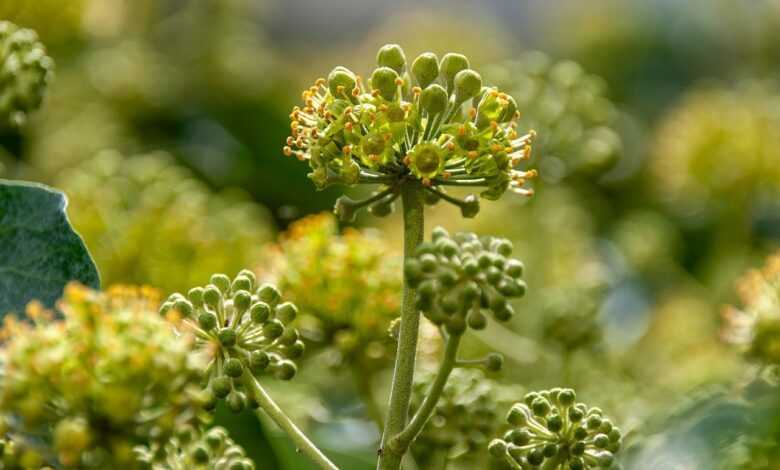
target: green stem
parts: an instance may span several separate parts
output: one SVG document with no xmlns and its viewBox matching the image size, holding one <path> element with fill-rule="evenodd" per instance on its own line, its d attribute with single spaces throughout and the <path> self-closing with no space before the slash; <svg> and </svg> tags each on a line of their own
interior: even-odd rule
<svg viewBox="0 0 780 470">
<path fill-rule="evenodd" d="M 461 335 L 451 335 L 447 339 L 443 358 L 436 376 L 429 390 L 420 407 L 415 414 L 406 428 L 393 439 L 401 449 L 407 449 L 423 428 L 431 416 L 437 404 L 452 371 L 456 364 L 457 358 L 457 353 L 460 341 Z"/>
<path fill-rule="evenodd" d="M 389 444 L 392 437 L 401 432 L 406 425 L 415 365 L 420 316 L 415 304 L 417 291 L 404 282 L 401 320 L 397 350 L 385 428 L 383 433 L 377 468 L 383 470 L 399 470 L 405 449 L 392 448 Z M 401 190 L 404 225 L 404 260 L 412 257 L 418 245 L 422 242 L 424 231 L 424 208 L 423 187 L 417 182 L 408 182 L 403 184 Z"/>
<path fill-rule="evenodd" d="M 294 443 L 298 451 L 303 453 L 308 457 L 323 470 L 339 470 L 303 433 L 289 418 L 272 399 L 258 382 L 256 378 L 245 372 L 243 380 L 245 386 L 263 410 L 289 437 Z"/>
</svg>

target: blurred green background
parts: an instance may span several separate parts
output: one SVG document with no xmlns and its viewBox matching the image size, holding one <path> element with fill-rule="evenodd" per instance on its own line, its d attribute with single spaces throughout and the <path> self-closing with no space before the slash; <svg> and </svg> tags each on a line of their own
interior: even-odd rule
<svg viewBox="0 0 780 470">
<path fill-rule="evenodd" d="M 244 266 L 278 278 L 278 248 L 268 248 L 288 226 L 304 216 L 330 210 L 340 188 L 317 193 L 306 177 L 307 166 L 282 155 L 291 109 L 300 99 L 300 92 L 339 63 L 364 73 L 373 65 L 375 50 L 387 41 L 401 44 L 410 58 L 423 51 L 466 53 L 488 83 L 499 85 L 519 102 L 522 126 L 539 132 L 532 162 L 541 171 L 534 198 L 485 202 L 478 218 L 466 221 L 442 204 L 428 211 L 430 224 L 507 236 L 526 265 L 529 294 L 514 307 L 520 313 L 509 323 L 467 338 L 465 356 L 497 350 L 508 358 L 504 371 L 491 379 L 526 390 L 571 385 L 587 403 L 604 408 L 627 433 L 623 464 L 629 469 L 777 469 L 778 389 L 743 391 L 755 367 L 719 337 L 721 305 L 736 302 L 734 280 L 780 246 L 780 1 L 774 0 L 592 0 L 383 1 L 379 0 L 2 0 L 0 18 L 37 31 L 56 63 L 56 76 L 42 107 L 22 130 L 0 132 L 0 177 L 42 181 L 68 193 L 70 217 L 96 258 L 105 283 L 150 284 L 167 293 L 203 283 L 215 270 L 234 274 Z M 384 349 L 372 356 L 376 323 L 366 332 L 359 319 L 380 308 L 370 298 L 309 327 L 311 348 L 298 380 L 270 389 L 344 469 L 372 469 L 378 433 L 372 417 L 385 401 L 390 365 Z M 259 435 L 254 417 L 225 415 L 219 419 L 228 423 L 262 469 L 304 469 L 308 466 L 270 424 Z M 395 266 L 401 237 L 399 217 L 376 219 L 364 214 L 356 223 L 386 248 L 371 246 Z M 369 358 L 346 355 L 343 347 L 354 335 Z M 437 345 L 432 335 L 421 353 L 423 363 L 436 361 Z M 475 468 L 473 461 L 454 458 L 447 468 Z M 371 263 L 372 275 L 398 279 Z"/>
</svg>

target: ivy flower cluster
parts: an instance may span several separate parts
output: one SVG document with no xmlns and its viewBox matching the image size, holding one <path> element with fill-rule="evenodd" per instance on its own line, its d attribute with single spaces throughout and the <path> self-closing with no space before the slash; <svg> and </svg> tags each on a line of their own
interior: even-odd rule
<svg viewBox="0 0 780 470">
<path fill-rule="evenodd" d="M 4 459 L 24 468 L 38 468 L 47 465 L 57 468 L 136 468 L 137 464 L 133 449 L 138 445 L 165 442 L 180 428 L 199 424 L 204 398 L 199 386 L 204 364 L 191 354 L 193 338 L 189 335 L 177 335 L 171 324 L 148 307 L 155 294 L 142 289 L 127 288 L 113 289 L 118 294 L 100 293 L 71 283 L 56 308 L 65 318 L 58 320 L 35 303 L 28 305 L 27 315 L 35 321 L 32 325 L 7 318 L 2 332 L 5 344 L 2 350 L 3 377 L 0 381 L 0 412 L 6 435 L 12 437 L 12 444 L 4 449 Z"/>
<path fill-rule="evenodd" d="M 749 271 L 737 282 L 737 290 L 742 304 L 740 308 L 729 306 L 724 309 L 722 314 L 724 322 L 722 335 L 725 340 L 741 347 L 748 356 L 771 365 L 780 365 L 780 252 L 769 257 L 762 269 Z"/>
<path fill-rule="evenodd" d="M 293 223 L 277 244 L 267 248 L 267 258 L 260 268 L 261 275 L 269 278 L 303 311 L 297 323 L 304 337 L 311 344 L 332 346 L 335 352 L 333 364 L 357 367 L 361 374 L 380 365 L 385 365 L 391 360 L 394 351 L 388 331 L 393 320 L 397 318 L 400 302 L 397 295 L 402 285 L 400 255 L 394 255 L 393 250 L 382 238 L 368 232 L 347 228 L 340 235 L 335 216 L 324 213 L 305 218 Z"/>
<path fill-rule="evenodd" d="M 522 402 L 512 406 L 506 419 L 511 428 L 502 438 L 494 439 L 489 445 L 489 451 L 492 456 L 507 463 L 512 469 L 526 469 L 539 468 L 558 470 L 611 469 L 615 463 L 615 454 L 622 445 L 622 432 L 597 408 L 592 408 L 577 402 L 574 390 L 555 388 L 550 390 L 527 393 Z"/>
<path fill-rule="evenodd" d="M 135 448 L 139 461 L 145 464 L 149 470 L 254 470 L 256 465 L 247 457 L 243 448 L 233 442 L 224 428 L 214 427 L 205 432 L 188 426 L 178 430 L 175 437 L 162 445 L 158 444 L 152 446 Z"/>
<path fill-rule="evenodd" d="M 308 162 L 312 171 L 309 176 L 319 189 L 334 184 L 381 184 L 387 187 L 360 205 L 377 204 L 381 214 L 399 194 L 398 186 L 406 180 L 420 181 L 434 197 L 462 206 L 463 202 L 442 192 L 440 186 L 483 187 L 482 196 L 495 200 L 508 189 L 520 194 L 533 194 L 525 183 L 536 175 L 536 171 L 518 169 L 521 163 L 529 158 L 534 131 L 520 136 L 516 130 L 519 113 L 515 99 L 495 87 L 484 87 L 481 75 L 470 68 L 469 60 L 461 54 L 449 53 L 440 58 L 430 52 L 423 53 L 408 64 L 404 51 L 397 45 L 384 45 L 377 54 L 377 66 L 367 81 L 343 66 L 335 67 L 326 78 L 319 78 L 313 86 L 303 92 L 303 107 L 295 107 L 290 115 L 292 132 L 284 149 L 285 154 Z M 477 213 L 470 209 L 463 214 L 472 217 Z"/>
<path fill-rule="evenodd" d="M 411 450 L 416 462 L 423 468 L 443 468 L 446 461 L 459 459 L 473 463 L 473 468 L 484 468 L 485 447 L 502 425 L 501 410 L 511 405 L 511 396 L 515 395 L 513 388 L 501 384 L 489 378 L 479 369 L 455 368 L 449 378 L 433 413 L 426 425 L 414 441 Z M 431 373 L 424 373 L 414 386 L 411 405 L 413 410 L 419 408 L 429 387 L 435 379 L 435 375 Z"/>
<path fill-rule="evenodd" d="M 38 108 L 42 102 L 45 90 L 53 75 L 54 62 L 46 53 L 45 47 L 39 41 L 36 33 L 29 29 L 21 28 L 7 21 L 0 21 L 0 127 L 19 127 L 25 123 L 30 112 Z"/>
<path fill-rule="evenodd" d="M 443 325 L 450 334 L 462 334 L 468 327 L 478 330 L 485 328 L 487 321 L 487 313 L 491 313 L 497 321 L 506 322 L 513 316 L 514 311 L 508 300 L 525 295 L 526 285 L 522 278 L 524 266 L 520 261 L 510 257 L 513 247 L 511 242 L 505 239 L 487 236 L 479 237 L 473 233 L 462 232 L 452 236 L 443 228 L 438 227 L 432 231 L 432 241 L 421 243 L 416 250 L 414 256 L 406 261 L 404 268 L 405 278 L 410 285 L 417 288 L 417 305 L 430 321 L 437 325 Z"/>
<path fill-rule="evenodd" d="M 127 156 L 114 151 L 104 151 L 78 165 L 60 172 L 53 183 L 68 195 L 70 220 L 84 239 L 101 271 L 101 277 L 106 285 L 119 282 L 149 284 L 168 292 L 186 290 L 219 270 L 237 271 L 258 258 L 261 252 L 260 242 L 270 239 L 271 232 L 267 211 L 244 194 L 227 192 L 215 192 L 184 167 L 175 164 L 170 154 L 159 152 Z"/>
<path fill-rule="evenodd" d="M 190 289 L 187 296 L 177 293 L 172 294 L 160 307 L 161 314 L 177 313 L 183 317 L 182 329 L 193 334 L 196 339 L 195 347 L 206 356 L 208 363 L 206 367 L 207 387 L 210 397 L 209 407 L 215 406 L 217 401 L 224 399 L 231 411 L 240 412 L 248 405 L 254 407 L 258 406 L 246 390 L 243 380 L 253 380 L 262 375 L 271 375 L 280 380 L 291 380 L 298 370 L 294 361 L 303 355 L 305 347 L 299 336 L 298 330 L 289 325 L 297 318 L 298 310 L 294 304 L 283 300 L 277 288 L 269 283 L 258 285 L 254 274 L 248 270 L 242 270 L 233 280 L 223 274 L 213 274 L 208 285 Z"/>
</svg>

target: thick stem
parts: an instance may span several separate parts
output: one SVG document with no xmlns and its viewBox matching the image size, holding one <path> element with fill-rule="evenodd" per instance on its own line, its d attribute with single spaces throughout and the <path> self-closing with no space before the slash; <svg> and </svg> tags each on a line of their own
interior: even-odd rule
<svg viewBox="0 0 780 470">
<path fill-rule="evenodd" d="M 298 451 L 303 453 L 308 457 L 323 470 L 339 470 L 303 433 L 287 416 L 272 399 L 257 381 L 254 377 L 247 373 L 244 373 L 244 382 L 245 386 L 263 410 L 288 436 L 295 444 Z"/>
<path fill-rule="evenodd" d="M 423 428 L 431 416 L 436 406 L 452 371 L 456 364 L 457 358 L 457 353 L 461 336 L 459 335 L 451 335 L 447 339 L 443 358 L 436 376 L 429 390 L 420 407 L 415 414 L 409 424 L 394 440 L 401 449 L 407 449 Z"/>
<path fill-rule="evenodd" d="M 383 470 L 399 470 L 405 449 L 394 449 L 388 445 L 392 437 L 401 432 L 406 425 L 415 365 L 420 315 L 415 303 L 416 291 L 404 282 L 401 319 L 397 350 L 385 429 L 383 433 L 377 468 Z M 406 182 L 401 189 L 404 224 L 404 260 L 412 257 L 417 246 L 422 242 L 424 231 L 424 210 L 423 187 L 415 182 Z"/>
</svg>

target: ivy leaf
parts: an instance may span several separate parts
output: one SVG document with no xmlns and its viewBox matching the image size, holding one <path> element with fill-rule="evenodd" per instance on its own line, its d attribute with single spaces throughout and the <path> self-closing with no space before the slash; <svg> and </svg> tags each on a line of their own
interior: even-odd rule
<svg viewBox="0 0 780 470">
<path fill-rule="evenodd" d="M 99 288 L 99 277 L 97 269 L 83 241 L 70 225 L 65 210 L 67 202 L 64 194 L 40 184 L 0 180 L 0 318 L 10 312 L 23 313 L 26 305 L 31 300 L 36 299 L 48 307 L 52 307 L 61 294 L 65 285 L 72 280 L 93 288 Z"/>
</svg>

